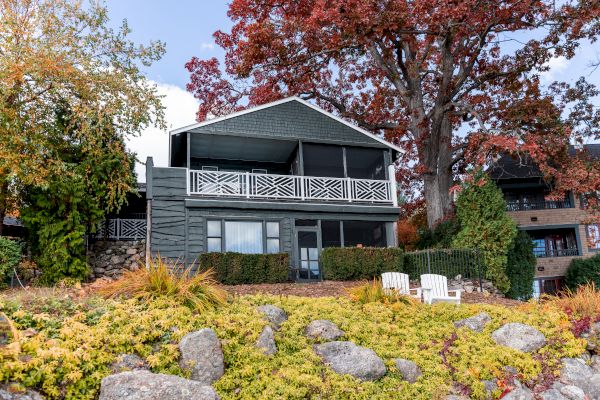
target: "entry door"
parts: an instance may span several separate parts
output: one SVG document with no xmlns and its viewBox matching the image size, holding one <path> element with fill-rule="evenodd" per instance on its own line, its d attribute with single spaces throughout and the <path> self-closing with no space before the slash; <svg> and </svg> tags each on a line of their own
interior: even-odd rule
<svg viewBox="0 0 600 400">
<path fill-rule="evenodd" d="M 320 239 L 318 230 L 300 229 L 302 230 L 297 230 L 297 248 L 298 266 L 297 279 L 302 281 L 313 280 L 320 280 L 321 276 L 320 263 L 319 259 L 320 251 Z"/>
</svg>

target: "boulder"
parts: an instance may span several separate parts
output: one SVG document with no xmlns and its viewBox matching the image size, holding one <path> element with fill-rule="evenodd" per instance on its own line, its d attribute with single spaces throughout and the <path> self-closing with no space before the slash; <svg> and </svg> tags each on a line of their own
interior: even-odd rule
<svg viewBox="0 0 600 400">
<path fill-rule="evenodd" d="M 314 345 L 313 348 L 316 354 L 338 374 L 348 374 L 363 381 L 372 381 L 381 378 L 387 371 L 384 362 L 373 350 L 359 346 L 351 342 L 345 341 L 335 341 Z"/>
<path fill-rule="evenodd" d="M 415 383 L 418 378 L 422 376 L 422 372 L 418 365 L 411 361 L 406 359 L 399 358 L 395 360 L 396 367 L 401 374 L 403 379 L 404 380 L 410 383 Z"/>
<path fill-rule="evenodd" d="M 111 366 L 111 370 L 115 373 L 134 370 L 143 369 L 149 370 L 149 367 L 145 360 L 137 355 L 133 354 L 120 354 L 115 361 Z"/>
<path fill-rule="evenodd" d="M 591 359 L 590 366 L 593 370 L 596 373 L 600 373 L 600 356 L 596 355 L 593 355 Z"/>
<path fill-rule="evenodd" d="M 134 400 L 217 400 L 219 397 L 212 387 L 197 381 L 185 379 L 174 375 L 156 374 L 143 370 L 138 370 L 119 373 L 105 377 L 101 382 L 99 400 L 119 400 L 123 399 Z"/>
<path fill-rule="evenodd" d="M 546 339 L 542 333 L 533 327 L 519 323 L 508 323 L 503 326 L 492 333 L 492 338 L 497 344 L 524 352 L 533 352 L 545 345 Z"/>
<path fill-rule="evenodd" d="M 490 316 L 487 313 L 483 312 L 474 316 L 454 322 L 455 327 L 459 328 L 461 327 L 465 327 L 473 331 L 478 332 L 482 332 L 485 327 L 491 320 Z"/>
<path fill-rule="evenodd" d="M 493 380 L 482 380 L 483 386 L 484 384 L 484 389 L 486 393 L 486 399 L 492 399 L 493 397 L 493 393 L 498 387 L 497 381 L 495 379 Z"/>
<path fill-rule="evenodd" d="M 570 400 L 562 394 L 559 390 L 552 388 L 549 389 L 539 394 L 539 398 L 542 400 Z"/>
<path fill-rule="evenodd" d="M 469 397 L 460 395 L 447 395 L 445 398 L 445 400 L 469 400 Z"/>
<path fill-rule="evenodd" d="M 562 368 L 560 377 L 560 381 L 563 383 L 575 386 L 583 390 L 583 391 L 591 400 L 600 400 L 600 374 L 596 372 L 581 359 L 575 358 L 564 358 L 562 361 Z"/>
<path fill-rule="evenodd" d="M 205 385 L 209 385 L 220 378 L 224 373 L 224 361 L 220 341 L 215 333 L 212 329 L 207 328 L 187 334 L 183 337 L 179 344 L 179 349 L 181 354 L 180 365 L 183 369 L 191 370 L 191 379 L 198 381 Z"/>
<path fill-rule="evenodd" d="M 258 311 L 263 314 L 276 331 L 278 330 L 283 322 L 285 322 L 288 318 L 288 317 L 284 310 L 276 306 L 268 304 L 269 305 L 263 305 L 258 307 Z"/>
<path fill-rule="evenodd" d="M 312 339 L 320 339 L 329 341 L 338 339 L 346 333 L 341 330 L 332 322 L 328 320 L 314 320 L 306 327 L 305 332 L 306 336 Z"/>
<path fill-rule="evenodd" d="M 571 400 L 585 400 L 586 396 L 584 391 L 580 388 L 573 385 L 566 385 L 560 382 L 553 382 L 552 389 L 558 390 L 566 399 Z"/>
<path fill-rule="evenodd" d="M 255 344 L 256 347 L 262 350 L 265 355 L 272 355 L 276 353 L 277 349 L 274 338 L 274 334 L 273 329 L 269 326 L 265 326 Z"/>
<path fill-rule="evenodd" d="M 0 400 L 42 400 L 45 398 L 36 392 L 31 390 L 14 390 L 9 383 L 8 385 L 4 385 L 0 386 Z"/>
<path fill-rule="evenodd" d="M 534 396 L 532 391 L 525 387 L 519 387 L 514 389 L 501 398 L 504 400 L 533 400 Z"/>
</svg>

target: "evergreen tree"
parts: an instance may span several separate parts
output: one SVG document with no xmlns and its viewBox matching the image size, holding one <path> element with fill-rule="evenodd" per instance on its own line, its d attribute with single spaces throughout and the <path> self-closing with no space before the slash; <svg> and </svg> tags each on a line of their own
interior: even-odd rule
<svg viewBox="0 0 600 400">
<path fill-rule="evenodd" d="M 526 300 L 531 298 L 533 293 L 533 283 L 535 274 L 536 258 L 533 252 L 534 245 L 528 233 L 524 231 L 519 231 L 513 242 L 508 254 L 508 259 L 506 271 L 510 282 L 510 288 L 506 295 L 511 298 L 515 299 Z"/>
</svg>

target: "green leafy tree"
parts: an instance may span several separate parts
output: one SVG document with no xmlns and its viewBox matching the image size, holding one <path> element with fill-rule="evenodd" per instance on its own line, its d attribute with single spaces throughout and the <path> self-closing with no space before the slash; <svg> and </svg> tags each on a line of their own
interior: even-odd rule
<svg viewBox="0 0 600 400">
<path fill-rule="evenodd" d="M 531 298 L 533 293 L 533 283 L 535 275 L 536 258 L 533 252 L 534 244 L 527 232 L 523 231 L 519 231 L 514 240 L 508 253 L 508 258 L 506 272 L 510 282 L 510 288 L 506 294 L 509 298 L 526 300 Z"/>
<path fill-rule="evenodd" d="M 53 134 L 52 129 L 58 132 L 68 132 L 64 136 L 56 135 L 54 146 L 58 151 L 57 156 L 64 167 L 62 173 L 49 176 L 45 185 L 31 185 L 24 194 L 23 201 L 25 205 L 21 211 L 21 216 L 30 233 L 34 256 L 42 272 L 42 282 L 53 283 L 64 278 L 85 279 L 89 273 L 86 261 L 85 235 L 89 232 L 94 232 L 107 213 L 118 208 L 124 201 L 126 193 L 136 184 L 133 172 L 135 157 L 127 152 L 123 141 L 109 122 L 95 123 L 97 135 L 91 140 L 77 140 L 79 136 L 77 129 L 66 129 L 73 126 L 70 122 L 71 113 L 63 109 L 58 112 L 54 122 L 48 125 L 49 135 Z"/>
<path fill-rule="evenodd" d="M 481 249 L 486 269 L 486 277 L 491 280 L 498 289 L 505 293 L 510 290 L 510 282 L 506 271 L 508 252 L 517 232 L 516 224 L 506 213 L 506 204 L 501 191 L 482 171 L 474 174 L 473 179 L 463 184 L 462 189 L 456 203 L 456 212 L 461 228 L 453 242 L 453 247 L 462 248 L 476 248 Z"/>
<path fill-rule="evenodd" d="M 21 248 L 19 244 L 14 241 L 4 237 L 0 237 L 0 288 L 4 286 L 6 279 L 9 275 L 12 269 L 18 264 L 21 259 Z"/>
</svg>

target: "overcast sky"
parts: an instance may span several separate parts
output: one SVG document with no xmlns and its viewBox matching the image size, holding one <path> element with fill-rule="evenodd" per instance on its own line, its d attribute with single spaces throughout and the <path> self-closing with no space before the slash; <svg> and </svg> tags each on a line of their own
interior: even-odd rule
<svg viewBox="0 0 600 400">
<path fill-rule="evenodd" d="M 152 40 L 160 40 L 166 43 L 166 53 L 160 61 L 144 71 L 150 79 L 156 83 L 160 93 L 166 96 L 163 101 L 166 108 L 166 118 L 169 130 L 194 123 L 197 101 L 184 88 L 189 79 L 189 74 L 183 65 L 193 56 L 204 58 L 214 57 L 223 58 L 223 51 L 215 45 L 212 35 L 215 30 L 229 31 L 232 24 L 226 14 L 228 2 L 221 0 L 108 0 L 107 4 L 112 24 L 116 25 L 126 18 L 132 31 L 131 39 L 138 43 L 146 43 Z M 582 75 L 600 87 L 600 68 L 593 72 L 589 66 L 590 62 L 600 55 L 600 44 L 585 46 L 574 59 L 568 60 L 563 58 L 553 59 L 550 64 L 551 70 L 542 78 L 549 83 L 557 79 L 573 83 Z M 156 166 L 166 166 L 168 158 L 168 132 L 149 127 L 140 137 L 131 138 L 128 142 L 129 148 L 137 153 L 139 159 L 145 161 L 147 156 L 152 156 Z M 138 181 L 145 182 L 145 174 L 143 166 L 137 165 Z M 600 104 L 600 99 L 595 103 Z"/>
</svg>

